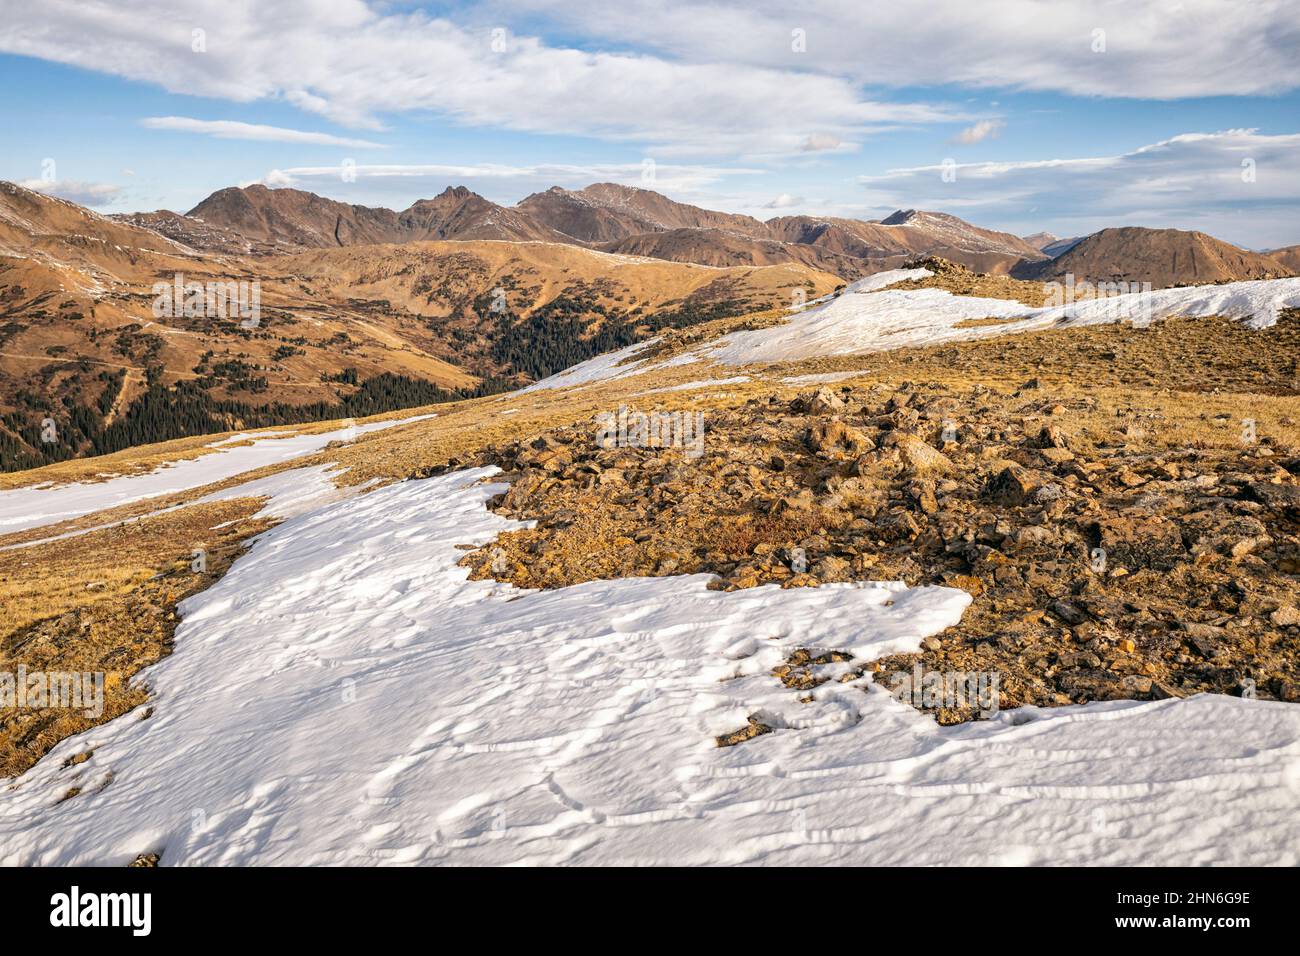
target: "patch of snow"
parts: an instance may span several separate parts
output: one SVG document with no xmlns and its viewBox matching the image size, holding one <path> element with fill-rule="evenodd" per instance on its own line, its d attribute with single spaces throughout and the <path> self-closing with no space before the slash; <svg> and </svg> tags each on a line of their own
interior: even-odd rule
<svg viewBox="0 0 1300 956">
<path fill-rule="evenodd" d="M 196 500 L 193 505 L 250 497 L 266 497 L 267 503 L 254 517 L 286 518 L 360 494 L 374 482 L 337 488 L 332 480 L 347 470 L 330 464 L 287 470 L 212 493 Z"/>
<path fill-rule="evenodd" d="M 104 481 L 53 486 L 46 484 L 0 491 L 0 534 L 7 534 L 73 519 L 88 514 L 225 480 L 246 472 L 313 454 L 323 449 L 332 441 L 342 441 L 377 431 L 434 417 L 429 414 L 404 419 L 376 422 L 315 434 L 270 438 L 256 438 L 257 433 L 232 436 L 208 446 L 223 449 L 194 458 L 166 464 L 147 474 L 115 477 Z M 227 448 L 221 446 L 251 438 L 251 444 Z"/>
<path fill-rule="evenodd" d="M 922 268 L 915 269 L 900 269 L 888 270 L 870 275 L 850 283 L 841 291 L 841 295 L 875 292 L 893 284 L 904 281 L 924 279 L 933 276 L 932 271 Z"/>
<path fill-rule="evenodd" d="M 634 375 L 645 370 L 646 360 L 635 362 L 635 358 L 660 340 L 656 338 L 631 345 L 615 351 L 601 354 L 523 388 L 520 393 L 612 381 Z"/>
<path fill-rule="evenodd" d="M 373 484 L 377 479 L 358 485 L 340 488 L 335 486 L 332 479 L 346 470 L 329 464 L 288 470 L 212 493 L 192 501 L 152 511 L 139 516 L 71 531 L 43 538 L 0 547 L 0 552 L 38 546 L 95 532 L 170 513 L 194 505 L 246 497 L 267 497 L 267 504 L 253 518 L 271 517 L 284 518 L 360 493 Z"/>
<path fill-rule="evenodd" d="M 1280 309 L 1300 307 L 1300 278 L 1236 282 L 1222 285 L 1175 288 L 1082 300 L 1065 306 L 1033 308 L 1011 300 L 952 295 L 945 290 L 928 288 L 905 290 L 850 289 L 826 305 L 797 315 L 787 323 L 763 329 L 735 332 L 699 348 L 695 354 L 729 365 L 786 361 L 834 355 L 862 354 L 898 348 L 991 337 L 1050 328 L 1081 326 L 1129 321 L 1149 322 L 1175 316 L 1199 317 L 1220 316 L 1242 322 L 1255 330 L 1276 324 Z M 987 318 L 1006 320 L 997 324 L 979 327 L 959 327 L 961 323 Z"/>
<path fill-rule="evenodd" d="M 1282 309 L 1300 308 L 1300 278 L 1240 281 L 1222 284 L 1164 289 L 1083 300 L 1068 306 L 1042 309 L 1034 312 L 1035 321 L 1046 324 L 1075 326 L 1110 323 L 1135 316 L 1156 319 L 1171 317 L 1202 317 L 1219 316 L 1240 321 L 1249 328 L 1257 330 L 1275 325 Z"/>
<path fill-rule="evenodd" d="M 658 337 L 628 346 L 616 351 L 599 355 L 524 388 L 521 392 L 527 392 L 614 381 L 654 369 L 665 369 L 700 361 L 700 356 L 690 353 L 683 353 L 661 362 L 635 361 L 636 357 L 659 341 Z M 869 292 L 900 281 L 929 277 L 932 273 L 925 269 L 901 270 L 887 271 L 860 279 L 846 286 L 838 296 L 842 297 L 857 293 Z M 813 308 L 810 302 L 809 307 L 799 314 L 804 318 L 820 309 Z"/>
<path fill-rule="evenodd" d="M 149 719 L 139 710 L 63 742 L 0 793 L 0 863 L 8 865 L 123 864 L 143 852 L 162 852 L 162 864 L 808 864 L 1297 864 L 1300 854 L 1300 707 L 1217 696 L 1005 712 L 992 720 L 945 729 L 877 687 L 828 680 L 805 705 L 768 672 L 794 647 L 849 649 L 864 658 L 906 651 L 958 620 L 970 597 L 955 589 L 884 584 L 709 591 L 706 576 L 600 581 L 548 592 L 523 592 L 492 581 L 468 581 L 457 543 L 484 543 L 517 524 L 486 511 L 485 502 L 505 488 L 482 469 L 390 486 L 292 519 L 262 536 L 214 587 L 183 602 L 175 653 L 142 674 L 153 690 Z M 737 729 L 754 713 L 778 730 L 734 748 L 717 748 L 712 736 Z M 92 750 L 90 759 L 65 768 L 66 758 Z"/>
<path fill-rule="evenodd" d="M 1203 317 L 1219 315 L 1257 329 L 1275 325 L 1280 309 L 1300 308 L 1300 278 L 1244 281 L 1218 285 L 1175 288 L 1082 300 L 1066 306 L 1034 308 L 1012 300 L 953 295 L 944 289 L 886 289 L 891 284 L 932 275 L 923 269 L 885 271 L 853 282 L 828 302 L 793 313 L 787 323 L 754 330 L 734 332 L 662 362 L 632 361 L 651 341 L 595 357 L 527 388 L 535 390 L 610 381 L 650 371 L 709 360 L 731 365 L 790 361 L 825 356 L 860 354 L 1045 329 L 1130 321 L 1154 321 L 1173 316 Z M 998 319 L 999 323 L 980 327 L 959 327 L 963 323 L 981 319 Z"/>
<path fill-rule="evenodd" d="M 742 375 L 723 379 L 705 379 L 692 381 L 676 385 L 652 389 L 639 393 L 643 395 L 706 388 L 744 383 L 751 380 L 749 376 Z"/>
<path fill-rule="evenodd" d="M 1018 318 L 1030 311 L 1024 304 L 1004 300 L 954 296 L 945 290 L 929 289 L 848 292 L 822 307 L 799 314 L 786 323 L 762 329 L 735 332 L 701 348 L 700 352 L 712 360 L 731 365 L 795 360 L 837 355 L 864 353 L 941 341 L 957 322 L 989 317 Z M 955 337 L 982 329 L 957 329 Z M 1006 332 L 1006 326 L 995 326 L 993 332 Z"/>
</svg>

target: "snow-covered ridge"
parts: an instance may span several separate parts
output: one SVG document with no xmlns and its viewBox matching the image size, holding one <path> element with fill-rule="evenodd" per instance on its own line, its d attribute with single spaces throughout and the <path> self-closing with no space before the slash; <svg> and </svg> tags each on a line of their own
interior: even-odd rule
<svg viewBox="0 0 1300 956">
<path fill-rule="evenodd" d="M 941 289 L 882 289 L 893 282 L 912 277 L 901 271 L 870 277 L 881 281 L 873 289 L 850 289 L 826 305 L 799 315 L 785 325 L 759 330 L 733 333 L 697 352 L 710 359 L 730 365 L 786 361 L 832 355 L 855 354 L 997 336 L 1056 327 L 1072 327 L 1128 321 L 1153 322 L 1172 316 L 1204 317 L 1217 315 L 1237 320 L 1256 330 L 1275 324 L 1281 308 L 1300 307 L 1300 279 L 1259 280 L 1218 285 L 1168 289 L 1083 300 L 1059 307 L 1032 308 L 1011 300 L 958 296 Z M 999 324 L 970 328 L 962 324 L 986 318 L 1006 320 Z"/>
<path fill-rule="evenodd" d="M 1040 330 L 1122 322 L 1143 324 L 1177 316 L 1196 317 L 1222 316 L 1258 330 L 1275 324 L 1282 309 L 1300 308 L 1300 278 L 1258 280 L 1137 292 L 1082 300 L 1065 305 L 1034 308 L 1012 300 L 954 295 L 943 289 L 887 289 L 898 282 L 930 276 L 926 269 L 884 271 L 849 284 L 840 294 L 821 304 L 793 315 L 787 323 L 757 330 L 734 332 L 665 361 L 635 360 L 651 343 L 641 343 L 589 360 L 530 387 L 536 389 L 603 381 L 703 360 L 732 365 L 782 362 L 829 356 L 861 354 Z M 1002 320 L 994 324 L 972 327 L 965 323 L 986 319 Z"/>
</svg>

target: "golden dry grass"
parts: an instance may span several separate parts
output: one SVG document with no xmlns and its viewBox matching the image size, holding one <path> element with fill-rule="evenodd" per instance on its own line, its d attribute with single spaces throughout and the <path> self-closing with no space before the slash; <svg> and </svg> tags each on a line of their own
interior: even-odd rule
<svg viewBox="0 0 1300 956">
<path fill-rule="evenodd" d="M 20 664 L 29 672 L 102 672 L 105 676 L 104 712 L 97 720 L 78 710 L 54 708 L 0 710 L 0 776 L 19 774 L 65 737 L 125 713 L 146 700 L 145 690 L 128 685 L 132 675 L 170 653 L 177 621 L 176 604 L 220 577 L 251 535 L 270 526 L 271 522 L 251 519 L 261 504 L 253 498 L 194 506 L 60 541 L 0 552 L 0 672 L 17 673 Z M 191 571 L 191 555 L 201 547 L 208 555 L 205 573 Z"/>
</svg>

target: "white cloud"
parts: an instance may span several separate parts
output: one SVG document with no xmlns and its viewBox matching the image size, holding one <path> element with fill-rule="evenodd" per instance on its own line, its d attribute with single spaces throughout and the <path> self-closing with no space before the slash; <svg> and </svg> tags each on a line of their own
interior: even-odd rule
<svg viewBox="0 0 1300 956">
<path fill-rule="evenodd" d="M 103 206 L 113 201 L 122 192 L 122 187 L 112 184 L 94 183 L 71 180 L 28 179 L 17 183 L 21 187 L 34 191 L 64 199 L 85 206 Z"/>
<path fill-rule="evenodd" d="M 953 138 L 953 142 L 965 145 L 977 143 L 991 137 L 996 138 L 1005 126 L 1005 122 L 1001 120 L 982 120 L 960 131 Z"/>
<path fill-rule="evenodd" d="M 199 133 L 217 138 L 350 147 L 364 149 L 383 148 L 382 144 L 360 139 L 341 137 L 329 134 L 233 121 L 209 121 L 185 117 L 170 116 L 145 118 L 140 121 L 142 126 L 152 129 Z"/>
<path fill-rule="evenodd" d="M 656 155 L 756 155 L 797 153 L 814 133 L 846 141 L 895 127 L 965 119 L 950 109 L 923 103 L 873 101 L 851 79 L 792 69 L 799 64 L 749 65 L 726 61 L 686 62 L 635 52 L 611 53 L 553 47 L 534 37 L 511 36 L 503 48 L 493 42 L 491 27 L 469 28 L 419 12 L 401 12 L 355 0 L 283 0 L 275 4 L 231 4 L 225 0 L 136 0 L 128 5 L 91 5 L 79 0 L 50 0 L 6 11 L 0 51 L 39 57 L 156 84 L 170 91 L 242 102 L 279 99 L 348 127 L 377 129 L 381 114 L 430 110 L 467 124 L 520 131 L 579 135 L 651 145 Z M 192 50 L 194 29 L 204 29 L 203 53 Z"/>
<path fill-rule="evenodd" d="M 520 0 L 497 1 L 494 8 L 505 18 L 523 6 L 581 36 L 623 43 L 631 36 L 644 46 L 692 62 L 730 62 L 749 66 L 816 71 L 884 87 L 958 85 L 1058 92 L 1077 95 L 1169 99 L 1199 96 L 1269 94 L 1300 87 L 1300 18 L 1293 0 L 1243 4 L 1240 0 L 1032 0 L 925 0 L 866 3 L 837 0 L 807 0 L 796 7 L 783 0 L 750 0 L 732 5 L 706 0 Z M 806 53 L 791 50 L 791 30 L 805 30 Z M 1104 52 L 1096 52 L 1097 31 L 1104 31 Z"/>
<path fill-rule="evenodd" d="M 836 136 L 823 133 L 815 133 L 808 136 L 800 146 L 802 152 L 815 152 L 837 150 L 846 145 Z"/>
<path fill-rule="evenodd" d="M 353 178 L 358 193 L 393 195 L 397 190 L 409 196 L 427 196 L 450 185 L 466 185 L 479 192 L 500 194 L 502 187 L 508 185 L 513 196 L 520 199 L 524 194 L 557 185 L 576 188 L 603 180 L 688 197 L 700 190 L 729 178 L 763 175 L 764 171 L 756 168 L 663 163 L 626 163 L 577 165 L 559 164 L 541 164 L 533 166 L 513 166 L 497 164 L 354 164 L 345 170 L 343 166 L 294 167 L 269 171 L 260 181 L 269 186 L 338 191 L 347 180 L 344 173 Z"/>
<path fill-rule="evenodd" d="M 789 209 L 801 206 L 806 202 L 802 196 L 795 196 L 787 193 L 783 193 L 768 203 L 764 204 L 763 208 L 770 209 Z"/>
<path fill-rule="evenodd" d="M 1300 134 L 1266 135 L 1247 129 L 1183 134 L 1120 155 L 1013 162 L 980 162 L 955 165 L 955 180 L 941 164 L 895 169 L 882 175 L 860 177 L 870 204 L 881 208 L 906 206 L 944 210 L 1024 234 L 1044 229 L 1060 235 L 1081 234 L 1109 226 L 1134 225 L 1202 230 L 1227 240 L 1262 247 L 1289 245 L 1300 240 Z"/>
</svg>

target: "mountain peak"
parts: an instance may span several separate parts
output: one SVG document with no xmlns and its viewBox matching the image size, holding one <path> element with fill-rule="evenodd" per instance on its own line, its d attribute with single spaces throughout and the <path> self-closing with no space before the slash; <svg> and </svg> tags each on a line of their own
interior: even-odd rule
<svg viewBox="0 0 1300 956">
<path fill-rule="evenodd" d="M 901 225 L 906 224 L 921 215 L 921 211 L 916 209 L 899 209 L 880 221 L 881 225 Z"/>
<path fill-rule="evenodd" d="M 440 199 L 445 198 L 456 198 L 461 199 L 478 196 L 471 190 L 461 184 L 456 186 L 449 186 L 441 193 L 436 198 Z"/>
</svg>

